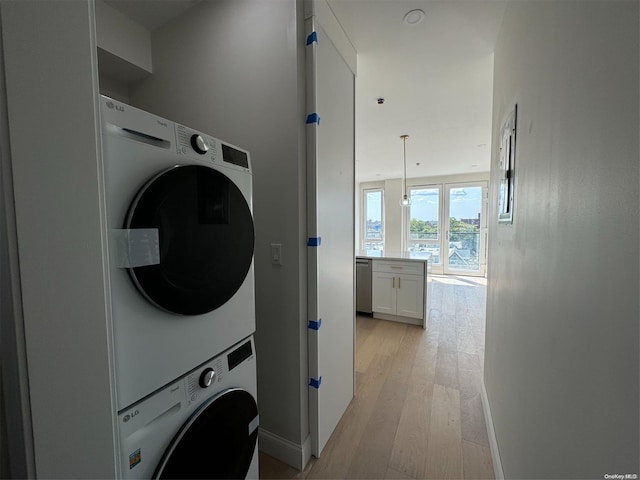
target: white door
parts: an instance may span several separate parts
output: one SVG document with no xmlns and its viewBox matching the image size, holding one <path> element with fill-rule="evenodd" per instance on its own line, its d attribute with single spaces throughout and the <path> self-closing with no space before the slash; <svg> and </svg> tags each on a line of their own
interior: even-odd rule
<svg viewBox="0 0 640 480">
<path fill-rule="evenodd" d="M 374 272 L 372 275 L 372 309 L 374 312 L 394 315 L 396 314 L 396 291 L 395 287 L 396 277 L 394 273 Z"/>
<path fill-rule="evenodd" d="M 442 198 L 442 185 L 410 186 L 409 194 L 411 198 L 411 204 L 406 210 L 406 221 L 408 226 L 407 249 L 415 257 L 430 256 L 430 263 L 441 268 L 442 264 L 442 245 L 445 232 L 443 227 L 441 206 Z"/>
<path fill-rule="evenodd" d="M 395 278 L 396 288 L 396 307 L 397 315 L 420 319 L 424 318 L 424 276 L 416 275 L 406 275 L 400 274 Z"/>
<path fill-rule="evenodd" d="M 354 258 L 354 148 L 354 106 L 355 98 L 354 75 L 319 23 L 313 15 L 304 22 L 307 30 L 307 157 L 308 275 L 309 412 L 312 455 L 319 457 L 326 443 L 353 397 L 354 391 L 354 323 L 355 319 Z"/>
<path fill-rule="evenodd" d="M 484 276 L 486 265 L 486 217 L 488 199 L 486 182 L 475 183 L 445 184 L 445 232 L 442 258 L 444 267 L 444 273 L 465 275 Z"/>
</svg>

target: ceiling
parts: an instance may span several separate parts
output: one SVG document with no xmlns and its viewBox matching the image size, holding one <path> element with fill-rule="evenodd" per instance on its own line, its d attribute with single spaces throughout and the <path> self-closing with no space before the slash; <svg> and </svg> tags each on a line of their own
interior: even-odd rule
<svg viewBox="0 0 640 480">
<path fill-rule="evenodd" d="M 403 146 L 399 135 L 409 134 L 406 144 L 408 177 L 436 176 L 489 171 L 490 151 L 493 68 L 493 50 L 507 0 L 327 0 L 329 4 L 357 51 L 356 104 L 356 182 L 373 181 L 402 177 Z M 201 0 L 105 0 L 109 4 L 151 31 Z M 414 9 L 422 9 L 425 14 L 424 20 L 415 26 L 402 22 L 405 14 Z M 378 105 L 377 98 L 384 98 L 384 104 Z"/>
<path fill-rule="evenodd" d="M 489 171 L 490 159 L 493 68 L 493 50 L 507 0 L 328 0 L 329 4 L 357 51 L 356 106 L 356 182 L 401 178 L 403 167 L 403 146 L 399 135 L 406 134 L 407 177 L 432 176 Z M 402 18 L 412 9 L 422 9 L 426 15 L 418 25 L 407 25 Z M 384 104 L 378 105 L 377 98 L 384 98 Z"/>
</svg>

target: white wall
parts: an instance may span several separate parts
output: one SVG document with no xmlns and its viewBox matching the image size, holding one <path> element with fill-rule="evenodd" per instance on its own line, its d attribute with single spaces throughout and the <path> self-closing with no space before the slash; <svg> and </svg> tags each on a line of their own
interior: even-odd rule
<svg viewBox="0 0 640 480">
<path fill-rule="evenodd" d="M 96 12 L 96 23 L 97 45 L 101 49 L 144 71 L 148 74 L 152 72 L 151 34 L 146 28 L 127 17 L 101 0 L 97 0 L 95 4 Z"/>
<path fill-rule="evenodd" d="M 549 2 L 517 1 L 509 3 L 495 53 L 493 128 L 493 169 L 491 187 L 485 383 L 505 478 L 605 478 L 605 474 L 638 473 L 638 358 L 638 317 L 639 140 L 638 1 Z M 496 148 L 500 126 L 517 101 L 518 109 L 515 209 L 513 225 L 496 226 Z"/>
<path fill-rule="evenodd" d="M 152 71 L 151 31 L 134 21 L 101 0 L 95 0 L 95 16 L 97 43 L 97 53 L 99 65 L 100 93 L 129 104 L 129 87 L 147 77 Z"/>
<path fill-rule="evenodd" d="M 0 5 L 2 20 L 3 49 L 9 124 L 11 158 L 22 299 L 35 459 L 35 475 L 39 478 L 114 478 L 116 471 L 114 434 L 115 426 L 111 371 L 109 362 L 108 287 L 104 257 L 104 209 L 101 198 L 101 163 L 97 109 L 97 76 L 92 2 L 3 1 Z"/>
<path fill-rule="evenodd" d="M 293 0 L 272 1 L 222 0 L 214 2 L 201 2 L 183 15 L 151 33 L 154 74 L 131 91 L 131 103 L 141 108 L 213 135 L 249 150 L 252 156 L 254 194 L 256 307 L 257 321 L 256 344 L 258 363 L 258 398 L 261 428 L 299 449 L 309 434 L 307 409 L 306 294 L 306 255 L 304 123 L 303 51 L 304 45 L 301 4 Z M 270 243 L 282 244 L 284 265 L 270 265 Z"/>
<path fill-rule="evenodd" d="M 402 179 L 390 179 L 385 181 L 384 194 L 384 207 L 385 229 L 384 233 L 385 249 L 389 251 L 403 251 L 407 249 L 403 246 L 404 213 L 403 209 L 399 203 L 402 194 Z"/>
</svg>

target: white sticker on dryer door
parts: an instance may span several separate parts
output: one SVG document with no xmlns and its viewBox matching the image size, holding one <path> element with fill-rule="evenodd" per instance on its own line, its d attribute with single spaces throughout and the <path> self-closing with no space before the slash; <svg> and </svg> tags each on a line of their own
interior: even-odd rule
<svg viewBox="0 0 640 480">
<path fill-rule="evenodd" d="M 131 268 L 149 265 L 156 265 L 160 263 L 159 232 L 157 228 L 151 228 L 147 229 L 113 229 L 114 248 L 112 253 L 115 255 L 115 261 L 118 268 Z"/>
</svg>

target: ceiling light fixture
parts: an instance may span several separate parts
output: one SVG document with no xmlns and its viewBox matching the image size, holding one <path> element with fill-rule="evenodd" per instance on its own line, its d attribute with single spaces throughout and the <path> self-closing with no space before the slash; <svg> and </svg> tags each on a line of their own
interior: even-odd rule
<svg viewBox="0 0 640 480">
<path fill-rule="evenodd" d="M 411 205 L 411 199 L 407 196 L 406 183 L 406 140 L 409 136 L 405 134 L 400 136 L 403 141 L 403 195 L 400 201 L 400 205 L 403 207 L 407 207 Z"/>
<path fill-rule="evenodd" d="M 414 26 L 420 24 L 424 20 L 425 16 L 425 12 L 420 9 L 415 9 L 408 12 L 404 15 L 403 20 L 407 25 Z"/>
</svg>

